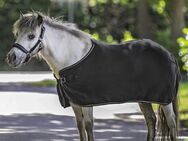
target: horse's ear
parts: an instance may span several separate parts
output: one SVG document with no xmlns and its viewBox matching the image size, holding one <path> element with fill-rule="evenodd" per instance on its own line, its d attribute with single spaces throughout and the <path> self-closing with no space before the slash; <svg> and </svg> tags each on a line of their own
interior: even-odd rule
<svg viewBox="0 0 188 141">
<path fill-rule="evenodd" d="M 20 10 L 20 19 L 24 17 L 22 12 Z"/>
<path fill-rule="evenodd" d="M 43 23 L 43 19 L 42 15 L 38 14 L 37 21 L 39 26 Z"/>
</svg>

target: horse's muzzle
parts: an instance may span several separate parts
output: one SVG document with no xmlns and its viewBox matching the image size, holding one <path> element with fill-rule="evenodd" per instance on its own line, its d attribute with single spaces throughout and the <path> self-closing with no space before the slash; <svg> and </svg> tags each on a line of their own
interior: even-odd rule
<svg viewBox="0 0 188 141">
<path fill-rule="evenodd" d="M 18 67 L 20 65 L 21 61 L 22 60 L 18 58 L 14 52 L 9 52 L 7 55 L 7 56 L 6 60 L 9 66 L 14 67 Z"/>
<path fill-rule="evenodd" d="M 15 53 L 11 53 L 10 55 L 10 52 L 7 56 L 8 62 L 12 63 L 16 60 L 16 56 Z"/>
</svg>

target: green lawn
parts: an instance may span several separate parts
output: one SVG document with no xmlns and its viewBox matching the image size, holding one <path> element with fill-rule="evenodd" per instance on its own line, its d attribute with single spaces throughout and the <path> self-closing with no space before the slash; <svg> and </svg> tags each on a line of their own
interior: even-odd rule
<svg viewBox="0 0 188 141">
<path fill-rule="evenodd" d="M 41 87 L 49 87 L 56 86 L 56 81 L 47 79 L 46 79 L 42 81 L 33 82 L 29 83 L 26 83 L 26 85 L 36 86 Z"/>
<path fill-rule="evenodd" d="M 179 99 L 179 107 L 180 115 L 181 125 L 184 127 L 188 128 L 188 81 L 185 81 L 183 82 L 180 83 L 179 93 L 178 91 Z"/>
<path fill-rule="evenodd" d="M 187 81 L 185 82 L 181 82 L 180 85 L 178 94 L 179 98 L 179 108 L 180 112 L 188 112 L 188 82 Z"/>
</svg>

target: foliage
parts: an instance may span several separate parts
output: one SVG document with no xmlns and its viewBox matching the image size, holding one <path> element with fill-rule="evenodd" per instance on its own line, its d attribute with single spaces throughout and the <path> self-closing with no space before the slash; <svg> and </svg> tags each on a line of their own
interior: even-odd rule
<svg viewBox="0 0 188 141">
<path fill-rule="evenodd" d="M 173 42 L 170 35 L 171 35 L 171 32 L 169 28 L 165 28 L 167 29 L 159 30 L 155 33 L 156 42 L 158 42 L 166 48 L 173 54 L 177 57 L 175 58 L 179 58 L 179 53 L 178 55 L 179 47 L 179 46 Z"/>
<path fill-rule="evenodd" d="M 132 25 L 135 25 L 135 21 L 134 14 L 135 16 L 136 6 L 137 0 L 90 0 L 89 3 L 87 12 L 83 13 L 76 13 L 75 18 L 76 16 L 75 22 L 78 23 L 79 27 L 82 29 L 87 29 L 91 32 L 89 33 L 94 35 L 98 34 L 98 38 L 103 41 L 110 43 L 121 42 L 124 37 L 124 32 L 128 31 L 132 32 L 131 33 L 135 31 L 135 27 Z M 82 22 L 79 21 L 84 21 Z"/>
<path fill-rule="evenodd" d="M 123 35 L 124 35 L 122 41 L 123 42 L 134 40 L 134 37 L 132 35 L 130 31 L 125 31 Z"/>
<path fill-rule="evenodd" d="M 183 69 L 187 71 L 188 71 L 188 28 L 184 28 L 183 31 L 183 32 L 185 36 L 186 37 L 181 37 L 177 39 L 177 42 L 179 43 L 180 49 L 179 54 L 181 57 L 183 63 L 184 61 Z"/>
<path fill-rule="evenodd" d="M 157 4 L 157 5 L 154 6 L 154 10 L 155 8 L 156 10 L 159 14 L 164 14 L 165 13 L 165 9 L 166 3 L 164 0 L 159 0 Z"/>
<path fill-rule="evenodd" d="M 93 38 L 109 43 L 115 43 L 126 42 L 126 41 L 139 38 L 137 31 L 137 9 L 139 0 L 84 0 L 89 2 L 83 7 L 81 0 L 74 0 L 74 7 L 73 11 L 74 21 L 78 26 L 81 29 L 91 34 Z M 65 21 L 69 21 L 69 0 L 65 0 L 59 1 L 61 4 L 57 3 L 58 1 L 54 0 L 36 0 L 38 1 L 30 0 L 0 0 L 0 32 L 1 30 L 0 38 L 1 42 L 0 46 L 1 50 L 0 55 L 0 70 L 6 70 L 10 69 L 5 62 L 5 56 L 11 46 L 10 46 L 13 42 L 14 38 L 11 32 L 12 25 L 19 16 L 21 10 L 24 13 L 32 9 L 41 11 L 48 14 L 53 17 L 57 17 L 62 16 Z M 178 57 L 178 47 L 173 43 L 171 39 L 170 22 L 169 16 L 171 7 L 170 6 L 171 1 L 167 0 L 149 0 L 149 14 L 151 15 L 152 21 L 154 25 L 153 32 L 154 36 L 153 40 L 154 40 L 161 44 L 172 52 Z M 43 61 L 33 61 L 20 69 L 29 70 L 45 70 L 48 68 Z"/>
</svg>

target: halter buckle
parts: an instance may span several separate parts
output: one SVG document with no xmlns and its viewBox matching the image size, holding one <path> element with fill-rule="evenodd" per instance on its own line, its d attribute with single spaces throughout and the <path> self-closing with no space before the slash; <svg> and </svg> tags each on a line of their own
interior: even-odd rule
<svg viewBox="0 0 188 141">
<path fill-rule="evenodd" d="M 31 56 L 30 53 L 27 53 L 26 56 L 24 63 L 27 63 L 30 59 Z"/>
</svg>

